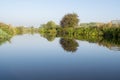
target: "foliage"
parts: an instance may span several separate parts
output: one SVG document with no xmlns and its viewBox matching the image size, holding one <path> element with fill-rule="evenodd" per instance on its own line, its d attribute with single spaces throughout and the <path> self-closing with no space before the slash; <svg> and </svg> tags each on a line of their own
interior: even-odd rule
<svg viewBox="0 0 120 80">
<path fill-rule="evenodd" d="M 64 16 L 60 22 L 61 27 L 66 28 L 67 26 L 67 28 L 71 27 L 76 28 L 77 27 L 79 22 L 78 15 L 74 13 L 72 14 L 68 14 Z"/>
<path fill-rule="evenodd" d="M 52 37 L 56 36 L 57 32 L 56 28 L 59 26 L 54 23 L 56 22 L 50 21 L 45 24 L 41 25 L 41 27 L 39 29 L 39 33 L 43 35 L 43 36 L 49 38 L 47 39 L 51 41 L 50 37 Z"/>
<path fill-rule="evenodd" d="M 38 29 L 33 27 L 27 27 L 29 28 L 22 26 L 17 27 L 15 28 L 16 32 L 16 35 L 28 34 L 29 32 L 31 34 L 38 33 Z"/>
<path fill-rule="evenodd" d="M 70 39 L 70 36 L 73 36 L 74 30 L 74 28 L 57 28 L 57 36 L 61 35 L 62 36 L 66 36 L 67 35 Z"/>
<path fill-rule="evenodd" d="M 3 24 L 5 23 L 0 23 L 0 29 L 1 29 L 8 34 L 12 36 L 13 35 L 15 34 L 15 30 L 11 25 Z"/>
<path fill-rule="evenodd" d="M 103 33 L 99 28 L 95 27 L 81 27 L 76 29 L 75 30 L 75 34 L 78 35 L 93 36 L 102 36 L 103 34 Z"/>
<path fill-rule="evenodd" d="M 80 26 L 83 27 L 96 27 L 99 23 L 92 22 L 90 23 L 81 23 Z"/>
<path fill-rule="evenodd" d="M 114 38 L 120 38 L 120 27 L 104 27 L 100 29 L 103 31 L 104 35 L 104 37 L 108 37 L 109 39 L 109 37 Z"/>
<path fill-rule="evenodd" d="M 9 33 L 7 33 L 1 29 L 0 30 L 0 45 L 1 45 L 6 42 L 9 41 L 10 41 L 11 37 L 12 36 L 7 34 Z"/>
<path fill-rule="evenodd" d="M 57 26 L 55 22 L 51 21 L 47 22 L 46 24 L 42 24 L 41 27 L 44 27 L 46 29 L 52 29 L 57 27 L 55 26 Z"/>
</svg>

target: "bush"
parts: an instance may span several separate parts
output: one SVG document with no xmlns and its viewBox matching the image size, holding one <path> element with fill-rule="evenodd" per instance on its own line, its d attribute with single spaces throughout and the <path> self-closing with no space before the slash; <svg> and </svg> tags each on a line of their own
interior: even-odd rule
<svg viewBox="0 0 120 80">
<path fill-rule="evenodd" d="M 3 24 L 5 23 L 0 23 L 0 29 L 4 31 L 8 34 L 11 35 L 11 36 L 15 34 L 15 30 L 11 25 Z"/>
</svg>

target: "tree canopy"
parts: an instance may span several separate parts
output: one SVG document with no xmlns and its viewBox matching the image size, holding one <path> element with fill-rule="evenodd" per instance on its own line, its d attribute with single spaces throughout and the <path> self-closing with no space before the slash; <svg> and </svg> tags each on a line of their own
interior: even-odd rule
<svg viewBox="0 0 120 80">
<path fill-rule="evenodd" d="M 56 28 L 57 25 L 56 24 L 54 21 L 50 21 L 45 24 L 40 25 L 45 28 L 52 29 L 52 28 Z"/>
<path fill-rule="evenodd" d="M 61 27 L 65 28 L 68 27 L 73 27 L 73 28 L 77 27 L 79 22 L 78 15 L 75 13 L 71 13 L 73 14 L 66 14 L 62 19 L 60 22 Z"/>
</svg>

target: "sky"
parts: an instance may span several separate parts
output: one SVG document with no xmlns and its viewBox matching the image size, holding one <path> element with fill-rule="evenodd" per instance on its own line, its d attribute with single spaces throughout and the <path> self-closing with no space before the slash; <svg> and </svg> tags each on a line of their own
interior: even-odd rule
<svg viewBox="0 0 120 80">
<path fill-rule="evenodd" d="M 41 23 L 42 24 L 43 24 L 51 20 L 56 22 L 58 24 L 64 15 L 68 13 L 76 13 L 80 16 L 79 17 L 81 23 L 86 22 L 110 22 L 112 20 L 120 19 L 120 0 L 1 0 L 0 3 L 0 22 L 5 22 L 3 23 L 11 24 L 15 26 L 34 26 L 39 27 Z"/>
</svg>

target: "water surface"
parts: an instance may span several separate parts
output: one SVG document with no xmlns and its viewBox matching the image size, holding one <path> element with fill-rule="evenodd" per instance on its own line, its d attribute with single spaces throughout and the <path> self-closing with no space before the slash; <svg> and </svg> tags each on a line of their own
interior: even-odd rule
<svg viewBox="0 0 120 80">
<path fill-rule="evenodd" d="M 111 47 L 109 48 L 101 45 L 101 46 L 97 43 L 90 43 L 86 41 L 74 40 L 68 40 L 70 41 L 60 38 L 55 38 L 55 40 L 50 42 L 46 39 L 42 37 L 38 34 L 32 35 L 26 34 L 28 35 L 22 35 L 13 37 L 10 41 L 7 41 L 0 45 L 0 80 L 120 80 L 120 54 L 119 47 Z"/>
</svg>

